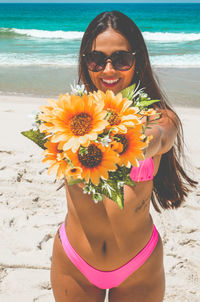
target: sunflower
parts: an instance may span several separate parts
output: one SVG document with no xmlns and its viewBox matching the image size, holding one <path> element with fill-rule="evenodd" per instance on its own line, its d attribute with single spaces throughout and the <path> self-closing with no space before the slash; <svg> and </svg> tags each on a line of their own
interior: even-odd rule
<svg viewBox="0 0 200 302">
<path fill-rule="evenodd" d="M 138 160 L 143 160 L 144 158 L 143 152 L 142 150 L 146 147 L 147 147 L 149 140 L 144 141 L 144 136 L 142 133 L 142 125 L 138 125 L 133 128 L 127 130 L 127 133 L 123 134 L 115 134 L 114 139 L 121 143 L 123 145 L 123 149 L 119 154 L 120 162 L 119 160 L 119 165 L 123 166 L 130 167 L 130 165 L 134 166 L 138 166 L 139 165 Z"/>
<path fill-rule="evenodd" d="M 155 109 L 151 108 L 147 109 L 149 110 L 141 110 L 139 114 L 145 116 L 150 116 L 158 114 L 157 113 L 157 111 Z"/>
<path fill-rule="evenodd" d="M 54 117 L 54 111 L 56 108 L 58 109 L 59 102 L 56 102 L 56 101 L 52 99 L 48 99 L 49 106 L 41 106 L 40 109 L 41 112 L 38 117 L 42 122 L 39 127 L 40 132 L 47 133 L 49 134 L 51 131 L 53 124 L 52 125 L 52 120 Z M 61 94 L 60 96 L 62 96 Z"/>
<path fill-rule="evenodd" d="M 46 157 L 42 160 L 43 163 L 47 163 L 51 165 L 50 166 L 48 170 L 48 174 L 55 173 L 56 173 L 56 178 L 59 179 L 64 178 L 66 175 L 69 164 L 65 161 L 64 157 L 65 158 L 64 152 L 58 149 L 58 143 L 52 143 L 51 141 L 47 141 L 44 146 L 47 148 L 46 150 L 41 153 Z"/>
<path fill-rule="evenodd" d="M 71 177 L 74 179 L 82 178 L 81 177 L 82 169 L 79 167 L 69 167 L 67 170 L 67 177 L 68 181 Z"/>
<path fill-rule="evenodd" d="M 123 150 L 123 144 L 120 142 L 115 141 L 117 140 L 113 140 L 110 144 L 111 149 L 116 152 L 119 153 L 121 153 Z"/>
<path fill-rule="evenodd" d="M 73 165 L 82 169 L 81 178 L 85 180 L 87 183 L 91 180 L 94 185 L 98 185 L 101 177 L 104 179 L 108 179 L 109 175 L 108 176 L 108 171 L 115 171 L 117 168 L 116 164 L 118 163 L 119 159 L 119 155 L 109 147 L 105 147 L 100 143 L 91 142 L 87 148 L 84 148 L 84 152 L 80 152 L 80 148 L 77 153 L 73 153 L 71 150 L 66 152 L 68 157 L 71 161 Z"/>
<path fill-rule="evenodd" d="M 100 103 L 103 99 L 104 101 L 104 108 L 107 112 L 107 119 L 109 123 L 108 129 L 109 128 L 113 128 L 113 133 L 126 133 L 128 127 L 132 127 L 139 124 L 140 122 L 140 116 L 136 113 L 138 113 L 139 109 L 135 107 L 129 107 L 132 105 L 132 101 L 130 101 L 126 98 L 123 98 L 121 93 L 118 93 L 116 96 L 111 90 L 107 90 L 106 93 L 103 92 L 99 90 L 98 92 L 93 92 L 93 96 L 98 104 L 98 102 Z"/>
<path fill-rule="evenodd" d="M 81 145 L 84 146 L 88 146 L 91 140 L 96 140 L 99 133 L 102 133 L 108 123 L 105 119 L 107 112 L 103 108 L 103 104 L 97 104 L 94 100 L 94 98 L 89 95 L 85 94 L 82 97 L 74 95 L 60 95 L 58 102 L 52 102 L 52 108 L 53 108 L 50 112 L 47 110 L 47 114 L 40 115 L 41 120 L 43 120 L 46 124 L 50 123 L 50 131 L 53 133 L 51 141 L 55 143 L 59 143 L 58 148 L 60 149 L 67 150 L 71 149 L 75 153 Z"/>
</svg>

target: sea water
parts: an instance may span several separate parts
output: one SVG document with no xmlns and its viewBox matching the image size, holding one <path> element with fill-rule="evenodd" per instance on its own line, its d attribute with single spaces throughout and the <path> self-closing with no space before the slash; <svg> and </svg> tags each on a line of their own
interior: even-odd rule
<svg viewBox="0 0 200 302">
<path fill-rule="evenodd" d="M 26 69 L 47 67 L 62 68 L 73 67 L 77 66 L 80 45 L 83 34 L 91 20 L 98 14 L 104 11 L 118 10 L 129 16 L 137 25 L 141 30 L 145 40 L 153 67 L 200 67 L 200 4 L 110 4 L 106 3 L 90 4 L 61 4 L 57 3 L 47 4 L 16 4 L 0 4 L 0 69 L 5 72 L 13 69 L 17 74 L 20 66 L 23 73 Z M 0 91 L 6 86 L 0 81 Z M 2 78 L 2 73 L 0 70 L 0 75 Z"/>
</svg>

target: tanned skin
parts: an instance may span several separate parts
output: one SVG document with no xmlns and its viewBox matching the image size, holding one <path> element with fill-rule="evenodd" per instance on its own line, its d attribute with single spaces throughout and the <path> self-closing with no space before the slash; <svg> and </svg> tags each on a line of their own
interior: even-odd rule
<svg viewBox="0 0 200 302">
<path fill-rule="evenodd" d="M 124 192 L 125 198 L 124 209 L 122 210 L 112 201 L 107 198 L 102 202 L 95 204 L 90 196 L 83 193 L 80 185 L 66 186 L 66 191 L 68 210 L 65 222 L 66 231 L 69 241 L 78 254 L 87 262 L 95 268 L 104 271 L 108 271 L 116 269 L 125 264 L 142 250 L 149 240 L 152 234 L 153 228 L 153 221 L 149 212 L 150 202 L 153 186 L 153 180 L 139 182 L 133 187 L 125 186 Z M 143 265 L 118 286 L 109 290 L 109 302 L 162 302 L 164 297 L 165 287 L 165 278 L 163 264 L 163 250 L 162 241 L 160 237 L 154 250 L 151 255 Z M 104 300 L 106 291 L 96 287 L 88 281 L 72 263 L 65 254 L 57 232 L 54 243 L 52 260 L 51 279 L 55 302 L 103 302 Z M 175 115 L 170 111 L 161 111 L 161 117 L 157 124 L 146 130 L 146 135 L 152 134 L 153 138 L 145 152 L 145 158 L 152 157 L 155 165 L 154 176 L 157 173 L 159 166 L 162 154 L 167 152 L 173 145 L 177 132 L 176 126 L 178 122 Z M 111 29 L 110 29 L 96 37 L 95 49 L 105 52 L 108 57 L 112 52 L 122 49 L 129 50 L 130 46 L 125 38 Z M 92 80 L 96 83 L 96 87 L 103 90 L 103 88 L 97 86 L 102 77 L 111 78 L 120 78 L 121 74 L 113 69 L 111 62 L 108 62 L 105 69 L 94 76 L 97 77 Z M 129 78 L 125 77 L 123 80 L 128 87 Z M 115 86 L 115 93 L 120 91 L 123 87 L 119 86 L 119 90 Z M 122 43 L 122 37 L 125 41 L 125 44 Z"/>
</svg>

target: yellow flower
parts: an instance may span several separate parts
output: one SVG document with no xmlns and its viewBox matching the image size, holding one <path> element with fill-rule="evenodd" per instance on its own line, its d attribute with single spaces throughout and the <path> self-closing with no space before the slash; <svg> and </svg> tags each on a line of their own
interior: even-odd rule
<svg viewBox="0 0 200 302">
<path fill-rule="evenodd" d="M 71 177 L 74 179 L 82 178 L 81 177 L 82 169 L 79 167 L 69 167 L 67 170 L 67 177 L 68 181 Z"/>
<path fill-rule="evenodd" d="M 140 111 L 140 115 L 147 116 L 151 116 L 157 114 L 157 111 L 155 109 L 151 108 L 147 110 L 142 110 Z"/>
<path fill-rule="evenodd" d="M 123 144 L 114 140 L 114 142 L 113 140 L 110 144 L 111 149 L 116 152 L 119 153 L 121 153 L 123 150 Z"/>
<path fill-rule="evenodd" d="M 103 99 L 104 101 L 104 108 L 108 113 L 108 118 L 109 126 L 106 128 L 114 128 L 113 133 L 126 133 L 128 127 L 132 127 L 141 123 L 139 119 L 140 119 L 140 116 L 136 113 L 138 113 L 138 108 L 134 107 L 130 107 L 132 104 L 132 102 L 125 98 L 123 98 L 121 93 L 118 93 L 116 96 L 111 90 L 107 90 L 105 94 L 101 91 L 95 92 L 94 91 L 93 96 L 98 104 L 98 102 L 100 103 Z"/>
<path fill-rule="evenodd" d="M 110 147 L 104 147 L 101 143 L 97 144 L 92 142 L 85 151 L 87 152 L 80 152 L 80 151 L 76 153 L 69 151 L 66 152 L 68 157 L 71 161 L 72 163 L 75 167 L 79 167 L 82 169 L 81 178 L 84 179 L 88 183 L 90 179 L 91 181 L 94 185 L 98 185 L 101 177 L 104 179 L 108 179 L 109 175 L 108 176 L 108 171 L 115 171 L 117 168 L 116 164 L 117 164 L 119 160 L 119 156 L 116 152 L 112 151 Z"/>
<path fill-rule="evenodd" d="M 69 95 L 60 95 L 58 102 L 52 103 L 53 110 L 49 113 L 47 110 L 47 117 L 45 113 L 39 117 L 46 123 L 50 123 L 50 129 L 53 134 L 51 140 L 55 143 L 59 143 L 58 148 L 60 149 L 67 150 L 71 149 L 75 153 L 81 145 L 84 146 L 88 146 L 91 140 L 96 140 L 99 133 L 102 133 L 105 128 L 109 123 L 104 119 L 107 113 L 103 108 L 103 104 L 97 104 L 91 96 L 84 94 L 82 97 L 74 95 Z"/>
<path fill-rule="evenodd" d="M 66 176 L 67 170 L 69 166 L 67 162 L 63 159 L 65 158 L 64 152 L 58 149 L 58 144 L 56 143 L 52 143 L 51 141 L 47 141 L 45 144 L 45 147 L 48 148 L 41 153 L 46 157 L 41 161 L 44 163 L 50 164 L 50 166 L 48 170 L 48 174 L 55 173 L 56 173 L 56 178 L 59 179 L 63 178 Z"/>
<path fill-rule="evenodd" d="M 142 125 L 137 125 L 132 129 L 128 129 L 126 134 L 116 134 L 114 137 L 123 145 L 123 149 L 119 154 L 120 162 L 119 160 L 119 165 L 123 165 L 127 167 L 130 167 L 130 165 L 136 166 L 140 165 L 139 164 L 138 160 L 140 160 L 144 159 L 143 151 L 142 150 L 146 147 L 147 147 L 149 140 L 143 141 L 142 129 Z"/>
<path fill-rule="evenodd" d="M 41 106 L 40 109 L 41 113 L 39 115 L 39 119 L 42 121 L 46 121 L 42 123 L 41 124 L 39 127 L 40 132 L 46 133 L 50 133 L 51 131 L 52 125 L 53 127 L 52 120 L 54 116 L 54 112 L 55 108 L 58 108 L 58 105 L 56 101 L 52 99 L 48 99 L 49 106 Z"/>
</svg>

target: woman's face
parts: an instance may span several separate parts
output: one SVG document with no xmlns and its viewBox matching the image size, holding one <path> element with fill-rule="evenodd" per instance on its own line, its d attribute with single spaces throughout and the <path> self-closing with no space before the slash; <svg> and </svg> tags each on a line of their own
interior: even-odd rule
<svg viewBox="0 0 200 302">
<path fill-rule="evenodd" d="M 133 66 L 129 70 L 125 71 L 115 70 L 110 60 L 108 60 L 105 69 L 97 72 L 93 72 L 89 70 L 88 71 L 91 79 L 96 88 L 104 92 L 108 89 L 112 90 L 116 94 L 122 90 L 130 85 L 134 74 L 135 64 L 135 60 Z M 120 50 L 131 51 L 131 48 L 129 43 L 123 35 L 116 31 L 110 28 L 105 31 L 97 36 L 95 41 L 93 43 L 92 47 L 92 51 L 99 51 L 103 52 L 106 56 L 110 56 L 113 53 Z M 111 81 L 116 81 L 112 83 L 108 83 Z"/>
</svg>

